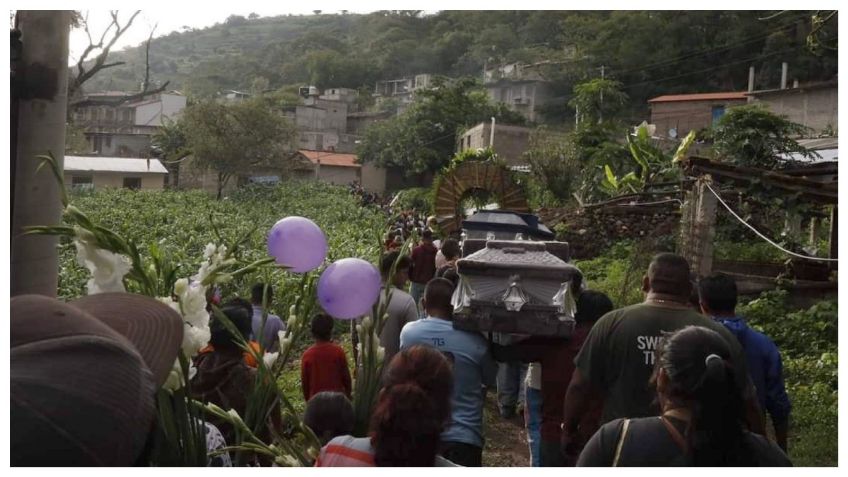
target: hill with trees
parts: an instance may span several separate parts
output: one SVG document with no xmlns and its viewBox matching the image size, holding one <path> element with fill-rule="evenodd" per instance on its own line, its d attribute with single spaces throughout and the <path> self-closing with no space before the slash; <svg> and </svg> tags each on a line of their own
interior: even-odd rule
<svg viewBox="0 0 848 477">
<path fill-rule="evenodd" d="M 292 91 L 296 86 L 311 84 L 321 88 L 333 86 L 371 90 L 375 81 L 422 73 L 438 74 L 453 77 L 480 77 L 484 66 L 514 62 L 551 61 L 542 71 L 552 81 L 557 100 L 547 113 L 555 121 L 566 121 L 574 112 L 568 104 L 575 84 L 601 76 L 619 81 L 634 110 L 644 109 L 646 98 L 667 93 L 745 89 L 749 64 L 757 68 L 757 88 L 777 87 L 783 60 L 790 64 L 790 78 L 804 82 L 834 78 L 837 73 L 837 54 L 829 48 L 809 49 L 805 38 L 817 26 L 810 19 L 815 12 L 721 11 L 444 11 L 425 16 L 419 11 L 380 11 L 367 14 L 350 13 L 268 17 L 231 15 L 225 22 L 203 29 L 188 28 L 154 39 L 150 46 L 151 77 L 195 97 L 209 97 L 226 88 L 250 91 Z M 144 74 L 145 48 L 139 47 L 113 53 L 109 60 L 128 62 L 98 75 L 86 85 L 86 90 L 135 90 Z M 838 22 L 830 21 L 817 30 L 818 36 L 835 42 Z"/>
</svg>

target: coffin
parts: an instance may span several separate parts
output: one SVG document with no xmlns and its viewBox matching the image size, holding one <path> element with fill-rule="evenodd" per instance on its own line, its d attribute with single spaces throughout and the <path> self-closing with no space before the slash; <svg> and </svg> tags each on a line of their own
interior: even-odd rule
<svg viewBox="0 0 848 477">
<path fill-rule="evenodd" d="M 457 261 L 457 271 L 460 277 L 452 302 L 454 307 L 454 327 L 462 330 L 562 337 L 569 337 L 573 331 L 575 310 L 574 293 L 583 282 L 580 270 L 555 255 L 549 250 L 551 242 L 490 240 L 485 243 L 485 247 Z M 560 252 L 567 249 L 567 244 L 554 243 L 553 248 Z"/>
</svg>

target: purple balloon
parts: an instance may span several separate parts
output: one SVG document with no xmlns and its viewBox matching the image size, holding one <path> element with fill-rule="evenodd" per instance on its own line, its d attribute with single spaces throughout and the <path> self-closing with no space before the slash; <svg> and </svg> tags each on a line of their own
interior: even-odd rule
<svg viewBox="0 0 848 477">
<path fill-rule="evenodd" d="M 284 265 L 294 272 L 301 273 L 313 270 L 321 265 L 325 260 L 328 248 L 326 236 L 314 222 L 306 218 L 297 216 L 291 216 L 279 220 L 270 230 L 267 237 L 268 254 L 275 258 L 277 264 Z"/>
<path fill-rule="evenodd" d="M 339 319 L 353 319 L 366 315 L 377 300 L 381 287 L 380 275 L 376 268 L 369 262 L 356 258 L 345 258 L 332 263 L 320 276 L 317 287 L 317 294 L 319 303 L 324 310 L 332 316 Z"/>
</svg>

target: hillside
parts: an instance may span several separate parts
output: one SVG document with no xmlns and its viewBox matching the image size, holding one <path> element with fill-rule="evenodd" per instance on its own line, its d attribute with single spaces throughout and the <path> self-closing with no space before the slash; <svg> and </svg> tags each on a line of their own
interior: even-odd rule
<svg viewBox="0 0 848 477">
<path fill-rule="evenodd" d="M 422 17 L 415 12 L 289 16 L 248 19 L 236 15 L 210 28 L 174 33 L 154 40 L 151 47 L 152 76 L 195 97 L 211 96 L 222 89 L 261 90 L 276 89 L 309 83 L 322 87 L 373 87 L 373 81 L 420 73 L 479 76 L 484 65 L 518 61 L 556 60 L 546 71 L 563 103 L 561 117 L 567 117 L 565 104 L 575 82 L 600 75 L 601 65 L 605 75 L 622 82 L 634 105 L 643 105 L 646 98 L 666 92 L 736 90 L 745 89 L 749 64 L 757 67 L 757 88 L 776 87 L 782 60 L 790 63 L 790 81 L 797 78 L 801 82 L 833 78 L 837 71 L 836 51 L 816 56 L 805 48 L 805 38 L 810 29 L 809 12 L 790 12 L 763 21 L 771 12 L 713 11 L 666 12 L 621 11 L 614 12 L 558 11 L 446 11 Z M 127 65 L 105 71 L 85 86 L 88 91 L 107 89 L 134 89 L 143 75 L 143 48 L 136 48 L 114 53 L 114 59 L 128 61 Z M 837 24 L 833 20 L 824 30 L 835 39 Z"/>
</svg>

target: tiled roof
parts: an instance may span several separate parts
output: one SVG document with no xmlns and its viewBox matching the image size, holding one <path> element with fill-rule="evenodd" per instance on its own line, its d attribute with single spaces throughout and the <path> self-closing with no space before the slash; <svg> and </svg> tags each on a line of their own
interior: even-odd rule
<svg viewBox="0 0 848 477">
<path fill-rule="evenodd" d="M 735 100 L 746 100 L 747 98 L 746 92 L 717 92 L 715 93 L 680 94 L 678 95 L 665 95 L 653 98 L 648 100 L 649 103 L 662 102 L 695 101 Z"/>
<path fill-rule="evenodd" d="M 92 156 L 64 156 L 64 171 L 106 172 L 147 173 L 167 174 L 167 169 L 156 159 L 112 157 Z"/>
<path fill-rule="evenodd" d="M 320 165 L 325 166 L 354 167 L 358 168 L 362 166 L 356 162 L 357 156 L 354 154 L 338 153 L 327 151 L 299 150 L 298 152 L 314 164 L 316 164 L 320 161 Z"/>
</svg>

